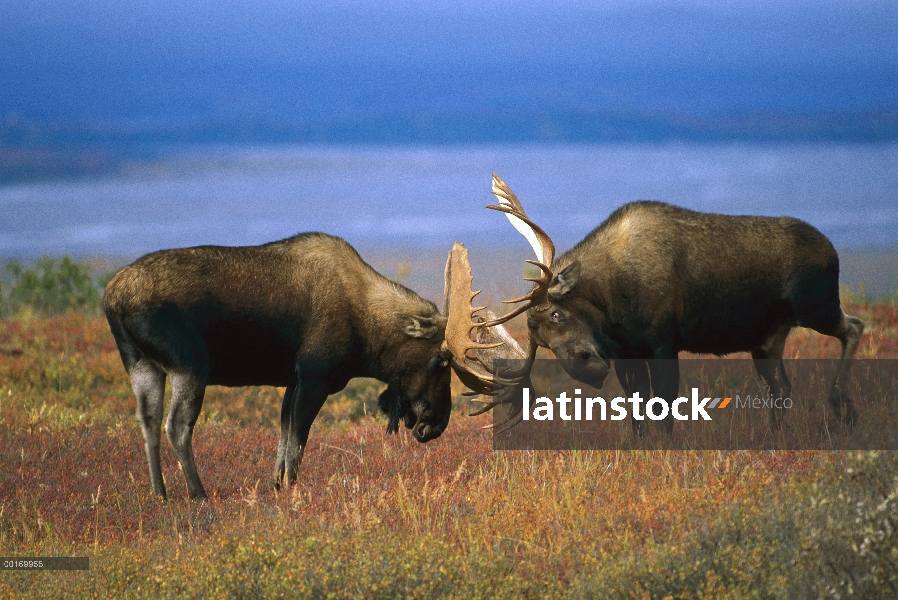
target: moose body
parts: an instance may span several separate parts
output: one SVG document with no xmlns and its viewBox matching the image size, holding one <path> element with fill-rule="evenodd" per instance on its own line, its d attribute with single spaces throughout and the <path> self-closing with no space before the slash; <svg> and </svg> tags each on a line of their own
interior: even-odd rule
<svg viewBox="0 0 898 600">
<path fill-rule="evenodd" d="M 616 360 L 616 374 L 627 393 L 638 392 L 645 398 L 678 396 L 679 372 L 676 360 L 680 351 L 721 355 L 739 351 L 750 352 L 758 372 L 776 396 L 791 390 L 782 358 L 787 335 L 797 325 L 840 339 L 843 351 L 830 396 L 831 405 L 851 425 L 857 416 L 849 398 L 839 389 L 864 328 L 863 321 L 840 310 L 838 256 L 828 239 L 810 224 L 788 217 L 732 216 L 698 212 L 659 202 L 641 201 L 623 205 L 573 248 L 553 261 L 554 247 L 546 234 L 537 228 L 539 242 L 534 244 L 543 274 L 520 311 L 526 307 L 532 359 L 538 345 L 551 349 L 572 378 L 600 388 L 610 370 L 610 361 Z M 519 215 L 533 227 L 513 193 L 496 177 L 493 191 L 504 203 L 498 208 L 512 217 Z M 782 408 L 770 412 L 771 427 L 779 426 Z M 674 422 L 669 416 L 659 427 L 669 432 Z M 642 421 L 634 421 L 634 427 L 641 433 Z"/>
<path fill-rule="evenodd" d="M 558 258 L 554 267 L 560 283 L 549 289 L 550 299 L 566 300 L 567 305 L 586 304 L 579 318 L 598 320 L 601 333 L 610 340 L 610 350 L 615 358 L 675 358 L 678 351 L 722 355 L 738 351 L 753 351 L 785 337 L 789 328 L 799 325 L 829 334 L 835 333 L 841 320 L 838 256 L 828 239 L 810 225 L 797 219 L 722 215 L 697 212 L 657 202 L 636 202 L 621 207 L 574 248 Z M 555 325 L 550 314 L 544 327 Z M 577 353 L 576 342 L 566 353 Z M 554 348 L 565 342 L 555 339 Z M 533 320 L 539 329 L 540 319 Z"/>
<path fill-rule="evenodd" d="M 196 469 L 191 440 L 207 384 L 231 386 L 266 385 L 287 387 L 281 411 L 281 435 L 273 479 L 294 481 L 311 425 L 328 395 L 341 390 L 352 377 L 371 377 L 389 383 L 378 404 L 391 416 L 388 430 L 395 431 L 401 418 L 418 441 L 425 442 L 440 435 L 447 426 L 451 409 L 449 361 L 441 347 L 447 323 L 434 304 L 376 273 L 344 240 L 322 234 L 303 234 L 278 242 L 250 247 L 199 247 L 160 251 L 145 256 L 117 272 L 106 288 L 103 307 L 136 396 L 154 492 L 165 498 L 159 454 L 166 376 L 171 378 L 172 398 L 165 432 L 183 470 L 191 498 L 206 497 Z"/>
</svg>

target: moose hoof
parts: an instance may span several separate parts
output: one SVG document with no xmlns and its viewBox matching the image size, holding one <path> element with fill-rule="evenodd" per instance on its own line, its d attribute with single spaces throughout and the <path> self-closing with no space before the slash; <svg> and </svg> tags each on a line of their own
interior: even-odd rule
<svg viewBox="0 0 898 600">
<path fill-rule="evenodd" d="M 270 482 L 272 491 L 278 491 L 289 488 L 289 486 L 296 483 L 297 479 L 295 478 L 289 478 L 284 474 L 274 477 Z"/>
<path fill-rule="evenodd" d="M 778 431 L 781 427 L 783 421 L 784 415 L 784 410 L 781 408 L 774 408 L 769 411 L 768 417 L 768 423 L 770 431 L 774 432 Z"/>
<path fill-rule="evenodd" d="M 857 425 L 858 414 L 852 403 L 848 402 L 845 406 L 843 418 L 846 427 L 850 430 Z"/>
<path fill-rule="evenodd" d="M 674 425 L 673 418 L 664 418 L 666 419 L 656 422 L 656 427 L 658 431 L 668 436 L 672 436 Z"/>
<path fill-rule="evenodd" d="M 850 431 L 857 423 L 858 419 L 858 415 L 857 411 L 854 407 L 851 399 L 837 388 L 835 388 L 831 391 L 829 400 L 830 404 L 833 408 L 837 416 L 846 426 Z"/>
</svg>

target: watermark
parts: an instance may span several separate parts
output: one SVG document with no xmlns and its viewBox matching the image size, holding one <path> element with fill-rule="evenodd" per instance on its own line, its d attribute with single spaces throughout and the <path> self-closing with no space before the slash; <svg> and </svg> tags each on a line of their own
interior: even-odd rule
<svg viewBox="0 0 898 600">
<path fill-rule="evenodd" d="M 705 397 L 700 399 L 699 388 L 692 388 L 691 397 L 679 397 L 672 402 L 656 396 L 646 402 L 637 391 L 627 398 L 618 396 L 608 402 L 601 396 L 583 398 L 581 388 L 574 389 L 575 397 L 568 397 L 567 392 L 562 392 L 554 401 L 559 407 L 555 413 L 553 401 L 547 397 L 536 398 L 531 404 L 531 388 L 523 386 L 521 390 L 522 402 L 522 420 L 553 421 L 556 414 L 562 421 L 601 420 L 623 421 L 629 416 L 638 421 L 648 420 L 663 421 L 669 417 L 681 421 L 714 420 L 707 410 L 726 409 L 735 398 L 734 408 L 764 408 L 785 410 L 793 408 L 795 402 L 789 397 L 765 397 L 746 395 L 743 400 L 738 394 L 734 397 Z M 626 406 L 628 402 L 631 406 L 631 413 Z M 568 407 L 573 404 L 573 414 Z"/>
<path fill-rule="evenodd" d="M 657 396 L 645 401 L 636 390 L 629 398 L 618 396 L 607 402 L 602 396 L 581 398 L 582 390 L 578 388 L 574 390 L 575 397 L 569 397 L 564 391 L 554 400 L 558 405 L 558 418 L 564 421 L 599 420 L 623 421 L 629 416 L 638 421 L 648 420 L 663 421 L 669 417 L 681 421 L 713 420 L 707 410 L 725 409 L 734 398 L 706 397 L 699 399 L 700 393 L 698 388 L 692 388 L 691 397 L 679 397 L 675 400 L 669 401 Z M 522 421 L 534 420 L 549 421 L 556 419 L 553 401 L 546 397 L 537 398 L 531 407 L 531 388 L 524 386 L 521 391 L 522 399 Z M 760 408 L 760 406 L 780 408 L 792 408 L 793 404 L 791 398 L 754 398 L 746 397 L 743 402 L 737 394 L 735 406 Z M 573 404 L 573 414 L 569 412 L 569 404 Z M 625 406 L 631 404 L 631 413 Z"/>
<path fill-rule="evenodd" d="M 55 570 L 89 570 L 89 557 L 0 557 L 0 571 L 7 570 L 28 570 L 32 571 Z"/>
<path fill-rule="evenodd" d="M 898 360 L 874 359 L 853 361 L 837 383 L 838 360 L 759 361 L 721 358 L 668 361 L 628 361 L 620 366 L 613 360 L 603 381 L 600 369 L 584 370 L 558 360 L 538 360 L 533 363 L 530 380 L 522 383 L 494 413 L 494 449 L 615 449 L 638 448 L 697 449 L 898 449 Z M 497 374 L 503 377 L 521 369 L 524 361 L 497 361 Z M 602 383 L 600 389 L 570 377 L 565 367 L 576 373 L 585 372 Z"/>
</svg>

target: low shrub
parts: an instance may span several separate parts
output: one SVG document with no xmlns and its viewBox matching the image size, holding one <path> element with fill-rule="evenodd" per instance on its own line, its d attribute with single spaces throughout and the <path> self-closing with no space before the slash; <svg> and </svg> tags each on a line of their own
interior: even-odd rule
<svg viewBox="0 0 898 600">
<path fill-rule="evenodd" d="M 40 316 L 56 315 L 72 310 L 96 313 L 101 309 L 102 291 L 111 274 L 95 277 L 89 264 L 75 261 L 68 255 L 60 259 L 45 256 L 35 261 L 32 267 L 28 267 L 16 260 L 9 261 L 4 265 L 0 279 L 0 316 L 9 316 L 25 310 Z"/>
</svg>

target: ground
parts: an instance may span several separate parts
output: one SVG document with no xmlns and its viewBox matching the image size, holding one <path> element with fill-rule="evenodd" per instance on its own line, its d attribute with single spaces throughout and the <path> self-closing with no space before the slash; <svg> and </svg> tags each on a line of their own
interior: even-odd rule
<svg viewBox="0 0 898 600">
<path fill-rule="evenodd" d="M 360 379 L 328 403 L 313 427 L 297 485 L 277 493 L 267 487 L 277 444 L 276 422 L 281 390 L 265 388 L 210 388 L 194 438 L 199 471 L 211 499 L 202 503 L 190 502 L 171 450 L 163 444 L 163 470 L 171 498 L 166 504 L 152 497 L 133 395 L 103 317 L 71 313 L 50 319 L 22 315 L 0 322 L 0 556 L 89 556 L 89 572 L 0 572 L 0 596 L 191 597 L 590 597 L 885 597 L 898 592 L 898 462 L 891 452 L 728 451 L 545 451 L 493 452 L 487 416 L 468 418 L 460 396 L 446 434 L 429 444 L 417 444 L 406 431 L 387 436 L 385 418 L 375 412 L 379 383 Z M 869 323 L 858 356 L 898 359 L 898 302 L 848 305 L 847 310 Z M 837 357 L 839 343 L 802 329 L 790 336 L 786 357 Z"/>
</svg>

